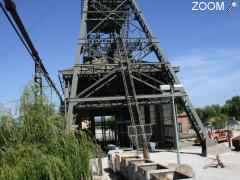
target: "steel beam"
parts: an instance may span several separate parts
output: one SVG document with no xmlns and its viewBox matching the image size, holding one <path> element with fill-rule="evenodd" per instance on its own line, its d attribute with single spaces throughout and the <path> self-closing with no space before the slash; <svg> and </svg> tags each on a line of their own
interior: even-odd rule
<svg viewBox="0 0 240 180">
<path fill-rule="evenodd" d="M 79 97 L 83 95 L 87 92 L 94 88 L 95 86 L 99 85 L 100 86 L 103 81 L 108 79 L 112 74 L 116 73 L 116 71 L 120 69 L 117 68 L 111 71 L 106 75 L 98 80 L 90 86 L 89 87 L 85 89 L 81 92 L 78 94 L 77 93 L 77 97 Z"/>
<path fill-rule="evenodd" d="M 70 69 L 59 72 L 64 78 L 72 84 L 68 110 L 72 114 L 73 104 L 79 108 L 98 107 L 125 106 L 128 104 L 130 112 L 132 107 L 139 112 L 137 106 L 132 106 L 132 104 L 145 103 L 147 104 L 167 101 L 165 100 L 171 98 L 171 94 L 162 93 L 158 86 L 166 84 L 172 86 L 176 84 L 181 84 L 175 73 L 179 72 L 179 67 L 172 67 L 160 46 L 135 0 L 115 1 L 108 4 L 104 1 L 94 1 L 88 0 L 92 6 L 87 10 L 87 1 L 85 1 L 82 18 L 80 35 L 79 39 L 77 59 L 74 69 Z M 201 122 L 188 98 L 184 89 L 175 97 L 182 103 L 190 120 L 198 135 L 201 129 L 208 143 L 208 137 Z M 102 95 L 102 97 L 94 97 L 94 93 L 99 90 L 110 81 L 121 76 L 123 80 L 124 89 L 119 90 L 120 94 L 125 91 L 127 96 L 108 96 L 108 93 Z M 133 79 L 159 92 L 158 94 L 143 94 L 145 95 L 136 94 L 135 86 L 132 80 Z M 83 86 L 87 86 L 85 82 L 87 78 L 91 79 L 99 79 L 88 87 L 81 87 L 84 89 L 76 96 L 78 78 L 82 78 Z M 155 53 L 158 63 L 150 63 L 145 60 L 150 53 Z M 82 54 L 85 64 L 80 64 L 80 54 Z M 116 68 L 122 73 L 111 73 Z M 110 64 L 102 63 L 100 62 L 110 62 Z M 88 30 L 83 34 L 83 29 Z M 129 34 L 135 34 L 130 37 Z"/>
<path fill-rule="evenodd" d="M 96 97 L 80 98 L 70 98 L 70 102 L 74 103 L 85 102 L 103 101 L 113 101 L 126 100 L 126 97 L 124 96 L 111 96 L 107 97 Z M 171 93 L 162 93 L 164 94 L 159 94 L 143 95 L 137 95 L 136 98 L 140 100 L 141 99 L 150 99 L 165 98 L 169 98 L 171 97 Z M 184 97 L 187 95 L 184 93 L 175 93 L 174 92 L 173 97 Z"/>
<path fill-rule="evenodd" d="M 71 87 L 70 94 L 70 98 L 72 98 L 76 97 L 78 81 L 78 72 L 77 68 L 74 67 L 74 71 L 73 74 Z M 74 103 L 70 102 L 69 102 L 68 106 L 66 123 L 65 128 L 69 130 L 72 129 L 73 121 L 73 111 Z M 85 20 L 87 16 L 87 13 L 83 13 L 81 21 L 80 33 L 79 34 L 79 39 L 83 39 L 85 30 L 86 22 Z M 80 44 L 78 44 L 76 56 L 76 64 L 80 64 L 80 56 L 82 49 L 82 45 Z M 88 0 L 85 0 L 84 2 L 84 6 L 83 10 L 86 11 L 87 11 L 88 5 Z"/>
</svg>

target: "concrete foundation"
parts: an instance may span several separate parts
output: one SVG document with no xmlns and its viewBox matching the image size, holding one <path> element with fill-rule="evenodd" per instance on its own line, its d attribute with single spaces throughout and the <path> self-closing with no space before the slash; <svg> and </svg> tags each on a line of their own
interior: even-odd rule
<svg viewBox="0 0 240 180">
<path fill-rule="evenodd" d="M 175 170 L 171 170 L 167 167 L 163 165 L 157 163 L 151 160 L 146 160 L 141 158 L 137 156 L 132 156 L 124 157 L 124 155 L 121 155 L 120 169 L 120 173 L 127 179 L 132 180 L 160 180 L 185 179 L 191 179 L 193 178 Z"/>
</svg>

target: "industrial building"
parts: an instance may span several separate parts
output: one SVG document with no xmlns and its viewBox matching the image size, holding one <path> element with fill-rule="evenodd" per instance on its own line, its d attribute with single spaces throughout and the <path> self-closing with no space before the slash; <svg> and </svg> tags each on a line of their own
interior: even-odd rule
<svg viewBox="0 0 240 180">
<path fill-rule="evenodd" d="M 86 0 L 82 2 L 82 10 L 81 27 L 78 41 L 76 61 L 74 67 L 59 71 L 60 78 L 64 93 L 66 128 L 70 129 L 76 125 L 81 129 L 82 122 L 87 121 L 89 125 L 89 130 L 96 136 L 96 127 L 100 128 L 105 135 L 106 130 L 111 129 L 111 134 L 115 136 L 108 140 L 121 147 L 129 147 L 133 145 L 138 148 L 143 148 L 143 145 L 150 141 L 155 142 L 159 148 L 173 147 L 175 143 L 177 128 L 174 123 L 176 116 L 176 103 L 183 107 L 193 128 L 199 136 L 203 142 L 203 147 L 205 147 L 205 142 L 208 138 L 202 124 L 176 74 L 179 70 L 178 66 L 173 68 L 164 54 L 159 44 L 135 0 Z M 111 116 L 115 117 L 115 121 L 105 121 L 103 116 Z M 99 123 L 94 120 L 97 116 L 103 117 Z M 205 141 L 200 135 L 200 131 L 206 136 Z M 106 138 L 103 138 L 104 144 L 109 143 Z"/>
</svg>

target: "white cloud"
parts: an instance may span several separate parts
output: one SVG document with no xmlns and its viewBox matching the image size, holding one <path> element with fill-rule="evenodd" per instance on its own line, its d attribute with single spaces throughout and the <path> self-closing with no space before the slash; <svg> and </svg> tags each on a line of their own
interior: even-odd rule
<svg viewBox="0 0 240 180">
<path fill-rule="evenodd" d="M 234 48 L 230 49 L 193 50 L 187 54 L 181 55 L 172 59 L 172 65 L 180 65 L 180 72 L 178 75 L 180 78 L 193 102 L 194 105 L 198 106 L 202 106 L 210 104 L 224 104 L 225 100 L 235 95 L 240 94 L 240 73 L 239 69 L 240 65 L 240 48 Z"/>
</svg>

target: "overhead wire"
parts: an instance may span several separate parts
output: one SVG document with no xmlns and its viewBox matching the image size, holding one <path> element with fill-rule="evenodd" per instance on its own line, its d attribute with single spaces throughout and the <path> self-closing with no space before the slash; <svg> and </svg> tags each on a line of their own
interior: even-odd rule
<svg viewBox="0 0 240 180">
<path fill-rule="evenodd" d="M 56 7 L 60 0 L 55 0 L 38 19 L 30 26 L 30 31 L 36 27 L 51 11 Z M 16 47 L 19 41 L 16 42 L 11 45 L 4 51 L 2 52 L 4 53 L 0 54 L 0 58 L 2 58 L 8 54 L 14 47 Z M 4 11 L 5 10 L 3 5 L 1 5 L 1 9 Z M 5 12 L 4 13 L 5 15 Z"/>
<path fill-rule="evenodd" d="M 20 40 L 23 44 L 26 49 L 32 58 L 33 58 L 32 54 L 30 50 L 25 42 L 23 38 L 17 29 L 17 28 L 8 14 L 4 7 L 2 3 L 0 1 L 0 6 L 4 14 L 11 25 L 16 33 Z"/>
<path fill-rule="evenodd" d="M 17 28 L 15 25 L 5 9 L 1 2 L 0 3 L 1 8 L 3 11 L 5 15 L 17 34 L 24 46 L 27 50 L 30 55 L 34 61 L 36 66 L 40 69 L 44 76 L 47 82 L 55 91 L 58 96 L 62 104 L 63 102 L 62 98 L 61 96 L 53 81 L 51 79 L 48 72 L 43 64 L 41 59 L 38 54 L 22 22 L 16 10 L 15 4 L 14 4 L 12 0 L 4 0 L 5 6 L 12 16 L 17 26 Z M 20 31 L 20 32 L 18 31 L 19 29 Z M 21 35 L 20 33 L 21 31 Z"/>
</svg>

